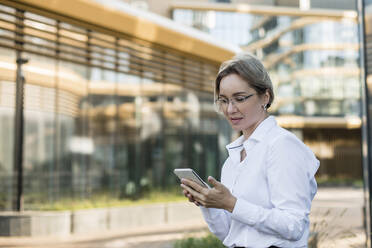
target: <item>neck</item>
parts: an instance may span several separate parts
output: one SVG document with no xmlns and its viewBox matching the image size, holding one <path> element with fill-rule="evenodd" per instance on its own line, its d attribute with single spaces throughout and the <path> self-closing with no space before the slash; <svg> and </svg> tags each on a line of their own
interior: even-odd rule
<svg viewBox="0 0 372 248">
<path fill-rule="evenodd" d="M 258 126 L 259 126 L 260 123 L 266 119 L 269 115 L 266 111 L 263 116 L 250 128 L 246 130 L 242 130 L 244 136 L 244 140 L 247 140 Z"/>
</svg>

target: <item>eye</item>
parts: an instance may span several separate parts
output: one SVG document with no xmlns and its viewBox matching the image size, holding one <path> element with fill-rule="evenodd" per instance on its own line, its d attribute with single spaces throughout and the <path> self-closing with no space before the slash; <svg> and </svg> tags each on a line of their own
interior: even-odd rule
<svg viewBox="0 0 372 248">
<path fill-rule="evenodd" d="M 226 104 L 228 103 L 228 99 L 224 98 L 220 98 L 217 100 L 221 103 Z"/>
<path fill-rule="evenodd" d="M 246 99 L 246 97 L 241 96 L 239 97 L 240 96 L 234 98 L 235 102 L 240 103 L 240 102 L 244 102 Z"/>
</svg>

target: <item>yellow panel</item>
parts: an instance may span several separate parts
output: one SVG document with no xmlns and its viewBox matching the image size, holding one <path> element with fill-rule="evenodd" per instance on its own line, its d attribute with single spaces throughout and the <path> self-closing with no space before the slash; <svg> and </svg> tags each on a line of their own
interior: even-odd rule
<svg viewBox="0 0 372 248">
<path fill-rule="evenodd" d="M 218 63 L 229 59 L 235 55 L 235 51 L 205 41 L 176 31 L 152 22 L 143 18 L 109 8 L 88 0 L 12 0 L 14 1 L 4 0 L 3 2 L 12 6 L 19 4 L 26 8 L 33 8 L 70 18 L 92 25 L 102 30 L 101 28 L 123 34 L 171 48 Z"/>
</svg>

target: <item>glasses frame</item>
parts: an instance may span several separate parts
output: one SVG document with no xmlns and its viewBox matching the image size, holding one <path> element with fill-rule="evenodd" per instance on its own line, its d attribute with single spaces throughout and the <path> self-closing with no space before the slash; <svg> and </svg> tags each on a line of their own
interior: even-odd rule
<svg viewBox="0 0 372 248">
<path fill-rule="evenodd" d="M 234 106 L 238 108 L 239 108 L 238 106 L 244 103 L 250 98 L 256 94 L 257 93 L 252 93 L 252 94 L 245 96 L 236 96 L 231 98 L 227 98 L 223 97 L 225 99 L 221 99 L 221 97 L 218 97 L 215 101 L 216 106 L 219 111 L 223 111 L 227 109 L 230 103 Z M 240 97 L 239 98 L 241 97 L 243 99 L 238 101 L 237 102 L 236 98 Z M 223 102 L 226 101 L 228 102 Z"/>
</svg>

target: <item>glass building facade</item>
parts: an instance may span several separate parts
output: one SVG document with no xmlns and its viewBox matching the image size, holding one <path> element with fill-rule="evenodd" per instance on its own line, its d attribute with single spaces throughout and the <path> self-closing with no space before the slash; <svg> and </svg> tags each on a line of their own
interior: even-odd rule
<svg viewBox="0 0 372 248">
<path fill-rule="evenodd" d="M 40 10 L 34 12 L 31 7 L 23 9 L 22 3 L 0 4 L 0 190 L 0 210 L 11 210 L 15 200 L 18 170 L 14 165 L 15 109 L 17 57 L 18 52 L 29 62 L 21 67 L 25 78 L 24 93 L 23 184 L 24 209 L 33 209 L 44 203 L 57 201 L 64 198 L 81 199 L 104 193 L 117 197 L 134 197 L 140 195 L 142 190 L 151 187 L 165 188 L 179 183 L 171 171 L 178 167 L 194 167 L 203 178 L 207 175 L 219 176 L 221 161 L 225 155 L 224 145 L 230 141 L 231 132 L 226 123 L 215 113 L 213 105 L 213 82 L 218 66 L 216 62 L 95 26 Z"/>
<path fill-rule="evenodd" d="M 174 8 L 173 19 L 178 22 L 198 28 L 207 32 L 214 36 L 219 40 L 226 41 L 238 45 L 262 59 L 272 78 L 276 95 L 276 100 L 273 106 L 273 114 L 280 115 L 319 116 L 360 116 L 360 79 L 359 60 L 358 27 L 355 12 L 336 17 L 302 16 L 276 15 L 274 6 L 272 15 L 265 14 L 240 13 L 224 11 L 206 11 Z"/>
<path fill-rule="evenodd" d="M 315 153 L 321 163 L 318 173 L 318 181 L 327 180 L 331 177 L 358 179 L 362 179 L 361 138 L 361 116 L 360 93 L 361 77 L 357 13 L 354 9 L 344 10 L 356 5 L 343 1 L 334 2 L 324 1 L 323 8 L 329 8 L 333 4 L 333 9 L 312 9 L 302 10 L 298 8 L 278 6 L 264 6 L 243 4 L 231 5 L 220 5 L 216 3 L 205 4 L 201 7 L 194 4 L 174 3 L 172 17 L 177 22 L 200 29 L 212 35 L 218 40 L 230 42 L 240 46 L 244 50 L 253 54 L 262 60 L 270 75 L 274 85 L 275 101 L 270 109 L 271 113 L 277 117 L 279 124 L 292 131 L 304 141 Z M 311 7 L 322 8 L 322 1 L 311 1 Z"/>
</svg>

